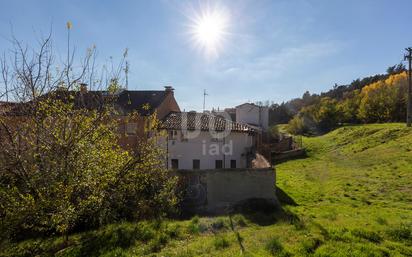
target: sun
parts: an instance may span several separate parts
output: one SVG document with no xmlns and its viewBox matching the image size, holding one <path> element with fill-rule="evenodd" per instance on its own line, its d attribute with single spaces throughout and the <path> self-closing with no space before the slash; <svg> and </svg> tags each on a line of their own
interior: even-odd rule
<svg viewBox="0 0 412 257">
<path fill-rule="evenodd" d="M 196 14 L 192 20 L 193 24 L 191 26 L 192 41 L 194 42 L 196 47 L 202 50 L 206 55 L 211 56 L 218 56 L 223 47 L 225 41 L 228 34 L 227 30 L 229 23 L 229 18 L 227 12 L 225 12 L 223 8 L 216 7 L 212 8 L 209 7 L 201 12 Z"/>
</svg>

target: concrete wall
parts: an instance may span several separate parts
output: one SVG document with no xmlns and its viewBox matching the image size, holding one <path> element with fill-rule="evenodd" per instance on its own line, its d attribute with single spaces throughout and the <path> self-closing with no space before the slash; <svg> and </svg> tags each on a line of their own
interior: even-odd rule
<svg viewBox="0 0 412 257">
<path fill-rule="evenodd" d="M 205 213 L 223 213 L 229 210 L 231 206 L 242 201 L 253 198 L 266 199 L 273 202 L 277 201 L 275 192 L 276 174 L 273 168 L 268 168 L 264 169 L 233 169 L 212 170 L 190 171 L 177 171 L 177 173 L 183 181 L 183 185 L 186 191 L 183 203 L 183 208 L 192 212 Z"/>
<path fill-rule="evenodd" d="M 255 139 L 253 135 L 248 133 L 232 132 L 224 138 L 216 139 L 211 135 L 209 131 L 195 131 L 192 133 L 199 133 L 196 137 L 185 139 L 183 136 L 182 131 L 178 130 L 176 136 L 172 138 L 169 130 L 168 143 L 166 149 L 168 156 L 168 168 L 172 168 L 171 161 L 173 159 L 178 159 L 179 163 L 179 169 L 193 169 L 193 160 L 196 159 L 200 160 L 200 169 L 215 169 L 215 161 L 220 160 L 224 161 L 223 168 L 231 168 L 230 164 L 231 160 L 236 160 L 236 168 L 247 168 L 247 153 L 254 144 Z"/>
<path fill-rule="evenodd" d="M 268 128 L 269 116 L 269 112 L 268 107 L 262 107 L 252 104 L 250 104 L 246 103 L 248 104 L 243 104 L 236 107 L 236 122 L 252 124 L 261 127 L 265 132 Z"/>
</svg>

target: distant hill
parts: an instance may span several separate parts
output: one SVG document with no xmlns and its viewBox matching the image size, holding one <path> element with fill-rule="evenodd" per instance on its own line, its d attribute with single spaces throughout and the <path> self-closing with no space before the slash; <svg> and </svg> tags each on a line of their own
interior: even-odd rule
<svg viewBox="0 0 412 257">
<path fill-rule="evenodd" d="M 305 92 L 302 97 L 289 100 L 280 104 L 274 104 L 270 105 L 269 120 L 270 125 L 287 123 L 304 108 L 320 102 L 320 99 L 327 97 L 337 101 L 341 101 L 350 96 L 355 92 L 360 92 L 364 87 L 378 82 L 387 80 L 390 76 L 402 73 L 406 71 L 405 66 L 401 63 L 396 65 L 388 67 L 386 74 L 378 74 L 353 80 L 350 84 L 342 85 L 335 84 L 331 90 L 317 94 L 312 94 L 308 91 Z"/>
</svg>

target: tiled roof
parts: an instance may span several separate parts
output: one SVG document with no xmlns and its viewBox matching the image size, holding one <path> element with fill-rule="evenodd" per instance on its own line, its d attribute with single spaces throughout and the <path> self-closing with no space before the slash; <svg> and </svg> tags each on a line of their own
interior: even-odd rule
<svg viewBox="0 0 412 257">
<path fill-rule="evenodd" d="M 143 115 L 147 115 L 153 112 L 164 100 L 169 92 L 163 91 L 135 91 L 123 90 L 118 96 L 116 103 L 118 105 L 126 111 L 137 111 Z M 145 105 L 149 108 L 144 108 Z"/>
<path fill-rule="evenodd" d="M 76 107 L 92 109 L 99 109 L 106 103 L 112 103 L 126 113 L 136 111 L 142 115 L 147 115 L 152 113 L 164 100 L 169 92 L 163 91 L 137 91 L 123 90 L 115 94 L 110 94 L 106 91 L 86 91 L 88 92 L 56 90 L 41 96 L 39 99 L 44 99 L 51 97 L 65 101 L 73 101 Z M 13 108 L 7 108 L 7 113 L 15 115 L 29 114 L 31 102 L 27 102 L 25 103 L 14 103 Z M 4 107 L 5 103 L 0 101 L 0 107 Z"/>
<path fill-rule="evenodd" d="M 194 130 L 199 129 L 204 131 L 208 131 L 212 128 L 217 131 L 224 131 L 226 125 L 228 130 L 236 132 L 257 132 L 254 128 L 246 124 L 244 124 L 227 120 L 220 116 L 215 116 L 211 114 L 206 113 L 186 112 L 182 112 L 178 113 L 171 113 L 166 117 L 162 123 L 161 128 L 167 129 L 180 130 L 184 129 L 185 127 L 189 130 Z"/>
</svg>

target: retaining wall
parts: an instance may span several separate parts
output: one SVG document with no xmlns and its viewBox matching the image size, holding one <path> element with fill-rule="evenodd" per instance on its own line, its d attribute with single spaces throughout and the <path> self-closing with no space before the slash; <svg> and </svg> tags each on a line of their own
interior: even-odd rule
<svg viewBox="0 0 412 257">
<path fill-rule="evenodd" d="M 276 174 L 274 168 L 263 168 L 261 169 L 230 169 L 208 170 L 181 170 L 177 171 L 180 181 L 185 193 L 182 205 L 183 209 L 190 212 L 215 214 L 228 212 L 232 206 L 242 201 L 255 198 L 264 199 L 271 201 L 275 203 L 277 201 L 275 193 Z"/>
</svg>

